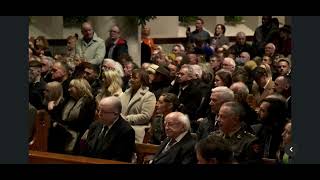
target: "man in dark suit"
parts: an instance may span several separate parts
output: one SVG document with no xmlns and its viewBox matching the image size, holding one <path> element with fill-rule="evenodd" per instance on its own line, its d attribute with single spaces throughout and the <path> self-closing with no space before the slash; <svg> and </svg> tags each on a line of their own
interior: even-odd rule
<svg viewBox="0 0 320 180">
<path fill-rule="evenodd" d="M 179 112 L 172 112 L 165 117 L 165 130 L 167 137 L 161 144 L 158 151 L 155 156 L 151 163 L 154 164 L 194 164 L 197 162 L 194 148 L 195 146 L 195 141 L 191 135 L 190 130 L 190 122 L 187 116 Z"/>
<path fill-rule="evenodd" d="M 196 132 L 198 128 L 198 124 L 196 122 L 196 118 L 197 120 L 199 115 L 197 110 L 200 106 L 202 98 L 202 95 L 201 90 L 197 85 L 193 78 L 194 74 L 193 69 L 190 64 L 185 64 L 185 66 L 184 64 L 178 73 L 177 72 L 177 77 L 173 85 L 169 88 L 169 92 L 172 93 L 176 94 L 180 102 L 179 111 L 188 115 L 190 119 L 191 123 L 192 132 Z"/>
<path fill-rule="evenodd" d="M 102 99 L 99 104 L 98 111 L 99 119 L 91 124 L 89 129 L 85 146 L 84 150 L 82 150 L 82 154 L 88 156 L 99 158 L 121 161 L 131 162 L 132 157 L 135 146 L 135 133 L 130 124 L 122 118 L 120 114 L 122 107 L 120 100 L 116 97 L 113 96 Z"/>
</svg>

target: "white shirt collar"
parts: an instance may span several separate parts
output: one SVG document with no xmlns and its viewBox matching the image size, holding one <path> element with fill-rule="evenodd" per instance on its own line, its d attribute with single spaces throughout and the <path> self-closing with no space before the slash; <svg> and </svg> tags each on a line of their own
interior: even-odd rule
<svg viewBox="0 0 320 180">
<path fill-rule="evenodd" d="M 177 137 L 175 139 L 177 144 L 180 140 L 181 142 L 181 139 L 189 132 L 187 131 L 184 132 Z"/>
</svg>

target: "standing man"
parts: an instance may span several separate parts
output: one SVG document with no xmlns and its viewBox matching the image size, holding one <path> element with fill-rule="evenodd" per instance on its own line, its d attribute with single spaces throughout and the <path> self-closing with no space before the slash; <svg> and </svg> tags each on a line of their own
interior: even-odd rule
<svg viewBox="0 0 320 180">
<path fill-rule="evenodd" d="M 92 24 L 88 22 L 84 22 L 82 25 L 81 30 L 83 36 L 84 37 L 77 41 L 76 46 L 76 55 L 78 55 L 83 58 L 87 61 L 91 63 L 91 64 L 100 65 L 105 55 L 105 45 L 103 39 L 99 38 L 93 29 Z"/>
<path fill-rule="evenodd" d="M 109 32 L 110 34 L 109 38 L 105 41 L 106 51 L 105 58 L 109 58 L 115 60 L 115 61 L 119 61 L 119 57 L 123 54 L 128 54 L 128 48 L 127 41 L 121 38 L 120 37 L 120 29 L 117 25 L 113 26 Z"/>
<path fill-rule="evenodd" d="M 189 28 L 186 33 L 187 37 L 189 43 L 195 43 L 196 38 L 198 40 L 202 40 L 209 44 L 210 44 L 210 34 L 206 31 L 203 29 L 204 21 L 204 20 L 200 18 L 199 17 L 196 21 L 195 27 L 196 25 L 196 30 L 192 32 L 190 32 Z"/>
</svg>

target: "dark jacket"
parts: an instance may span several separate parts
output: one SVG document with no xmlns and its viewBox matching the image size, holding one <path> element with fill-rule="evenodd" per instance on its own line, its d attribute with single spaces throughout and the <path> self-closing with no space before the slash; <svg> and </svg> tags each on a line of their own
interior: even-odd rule
<svg viewBox="0 0 320 180">
<path fill-rule="evenodd" d="M 111 59 L 116 60 L 114 61 L 119 61 L 120 54 L 121 55 L 125 53 L 129 54 L 128 53 L 128 48 L 127 41 L 123 39 L 120 38 L 115 45 L 115 47 L 114 47 Z M 106 48 L 106 51 L 105 58 L 108 58 L 108 55 L 110 50 L 114 44 L 111 39 L 108 39 L 105 44 Z"/>
<path fill-rule="evenodd" d="M 103 143 L 101 147 L 97 147 L 98 139 L 103 127 L 102 123 L 96 121 L 91 124 L 89 130 L 86 143 L 86 149 L 83 150 L 82 154 L 93 157 L 113 160 L 131 162 L 131 161 L 135 146 L 135 133 L 131 125 L 120 116 L 119 118 L 108 131 L 103 139 Z"/>
<path fill-rule="evenodd" d="M 30 83 L 29 86 L 29 100 L 30 104 L 34 106 L 37 109 L 43 109 L 46 107 L 43 104 L 44 96 L 44 92 L 46 84 L 46 82 L 41 78 L 39 82 L 34 83 Z"/>
<path fill-rule="evenodd" d="M 152 164 L 194 164 L 197 162 L 194 148 L 196 143 L 195 141 L 189 132 L 179 141 L 179 142 L 174 145 L 167 151 L 163 153 L 162 152 L 171 139 L 169 138 L 165 139 L 161 144 L 159 148 L 159 150 L 156 154 L 152 162 Z"/>
</svg>

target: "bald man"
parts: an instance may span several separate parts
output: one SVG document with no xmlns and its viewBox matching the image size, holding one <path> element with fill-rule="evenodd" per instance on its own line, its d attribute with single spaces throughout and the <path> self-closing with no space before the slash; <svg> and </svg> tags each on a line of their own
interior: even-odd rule
<svg viewBox="0 0 320 180">
<path fill-rule="evenodd" d="M 110 96 L 102 99 L 99 104 L 98 109 L 98 120 L 94 122 L 90 125 L 86 142 L 86 146 L 83 151 L 83 155 L 99 158 L 121 161 L 131 162 L 132 157 L 135 146 L 135 133 L 130 124 L 122 118 L 120 114 L 122 107 L 120 99 L 114 96 Z"/>
<path fill-rule="evenodd" d="M 194 148 L 196 143 L 191 135 L 190 130 L 190 122 L 188 116 L 187 116 L 180 112 L 172 112 L 167 115 L 164 122 L 165 126 L 165 130 L 167 137 L 161 144 L 159 150 L 156 154 L 151 164 L 196 164 L 196 156 Z"/>
<path fill-rule="evenodd" d="M 105 47 L 104 40 L 98 37 L 97 35 L 94 31 L 91 23 L 87 22 L 84 22 L 81 27 L 81 31 L 83 36 L 83 38 L 79 39 L 76 44 L 76 55 L 78 55 L 82 58 L 91 63 L 91 64 L 100 65 L 106 53 L 105 51 Z"/>
</svg>

